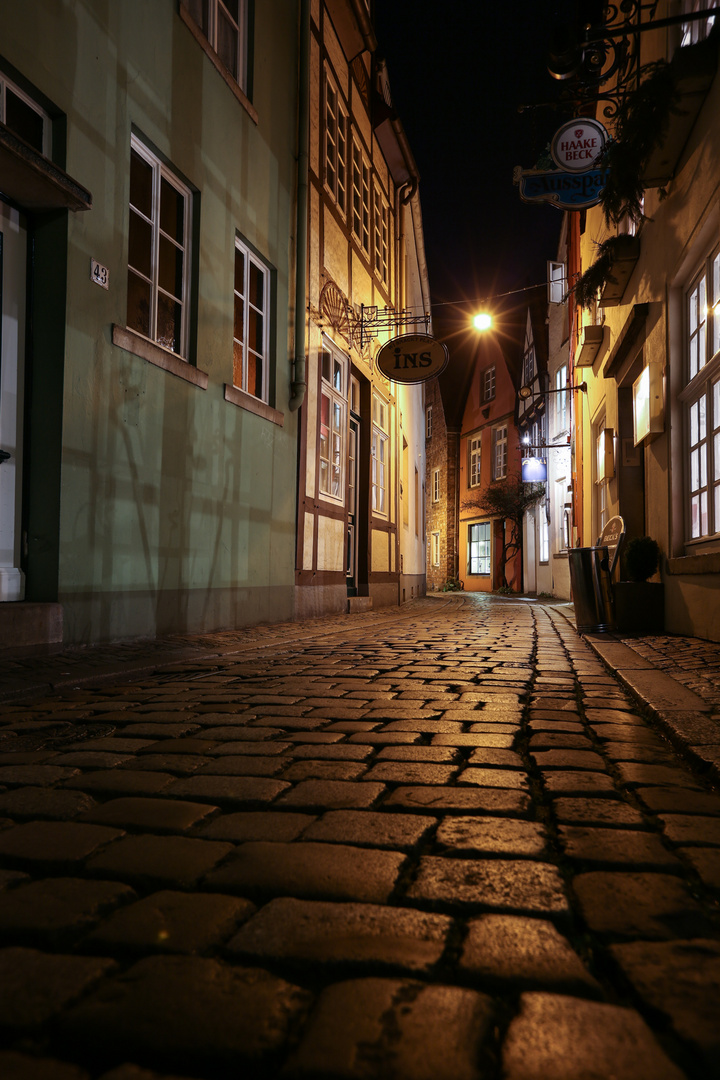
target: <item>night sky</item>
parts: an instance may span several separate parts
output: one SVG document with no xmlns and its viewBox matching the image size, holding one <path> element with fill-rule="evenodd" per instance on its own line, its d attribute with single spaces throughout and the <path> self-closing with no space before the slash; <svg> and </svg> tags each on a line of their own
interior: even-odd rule
<svg viewBox="0 0 720 1080">
<path fill-rule="evenodd" d="M 571 0 L 535 0 L 376 0 L 375 21 L 380 53 L 387 59 L 392 96 L 418 165 L 426 247 L 433 305 L 481 298 L 545 282 L 547 260 L 555 258 L 562 213 L 552 206 L 523 204 L 512 181 L 514 165 L 531 168 L 561 122 L 572 113 L 546 108 L 518 113 L 519 104 L 556 101 L 562 86 L 547 73 L 546 56 L 554 17 L 562 19 L 577 5 Z M 487 306 L 524 306 L 528 297 L 522 293 Z M 433 306 L 434 321 L 451 313 L 442 306 Z M 469 303 L 454 313 L 472 311 Z"/>
</svg>

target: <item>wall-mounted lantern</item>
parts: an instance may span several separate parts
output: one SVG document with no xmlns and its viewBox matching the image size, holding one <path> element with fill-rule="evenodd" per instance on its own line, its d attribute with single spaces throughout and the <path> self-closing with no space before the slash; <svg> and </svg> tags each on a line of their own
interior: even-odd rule
<svg viewBox="0 0 720 1080">
<path fill-rule="evenodd" d="M 636 446 L 646 437 L 664 432 L 663 367 L 662 362 L 650 361 L 633 384 L 633 423 L 634 445 Z"/>
</svg>

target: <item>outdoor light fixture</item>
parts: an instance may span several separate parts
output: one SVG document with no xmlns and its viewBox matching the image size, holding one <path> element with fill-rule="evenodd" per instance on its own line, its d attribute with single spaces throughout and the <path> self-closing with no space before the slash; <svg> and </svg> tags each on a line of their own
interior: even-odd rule
<svg viewBox="0 0 720 1080">
<path fill-rule="evenodd" d="M 479 313 L 473 317 L 473 325 L 477 330 L 482 331 L 489 330 L 492 326 L 492 316 L 488 313 Z"/>
<path fill-rule="evenodd" d="M 587 393 L 587 384 L 583 382 L 580 384 L 538 391 L 537 396 L 543 396 L 550 393 L 558 393 L 579 390 Z M 518 391 L 518 395 L 522 400 L 526 400 L 534 395 L 531 387 L 527 385 L 522 385 Z"/>
</svg>

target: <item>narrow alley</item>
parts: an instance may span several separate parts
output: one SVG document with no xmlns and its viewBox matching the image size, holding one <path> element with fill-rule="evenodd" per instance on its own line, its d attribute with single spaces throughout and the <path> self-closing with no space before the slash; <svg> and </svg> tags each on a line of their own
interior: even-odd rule
<svg viewBox="0 0 720 1080">
<path fill-rule="evenodd" d="M 332 1078 L 336 1080 L 704 1080 L 717 1070 L 720 1022 L 720 797 L 714 789 L 720 757 L 720 647 L 707 644 L 703 671 L 689 672 L 692 641 L 662 651 L 662 639 L 584 640 L 575 632 L 569 605 L 451 593 L 380 611 L 159 642 L 2 660 L 3 685 L 11 689 L 0 705 L 0 1010 L 3 1031 L 0 1073 L 6 1080 L 154 1080 L 158 1078 Z"/>
</svg>

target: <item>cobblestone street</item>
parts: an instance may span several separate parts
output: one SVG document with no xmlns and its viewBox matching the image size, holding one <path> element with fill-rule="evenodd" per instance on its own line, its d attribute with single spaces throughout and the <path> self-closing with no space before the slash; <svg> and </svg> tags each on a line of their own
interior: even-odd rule
<svg viewBox="0 0 720 1080">
<path fill-rule="evenodd" d="M 578 637 L 569 606 L 477 595 L 441 595 L 393 609 L 162 642 L 3 660 L 0 714 L 0 1075 L 5 1080 L 98 1080 L 326 1078 L 368 1080 L 708 1080 L 720 1062 L 720 802 L 720 646 L 689 639 Z"/>
</svg>

